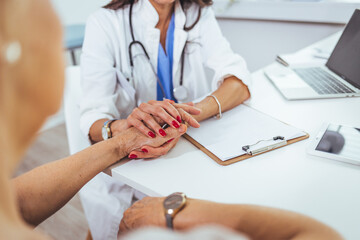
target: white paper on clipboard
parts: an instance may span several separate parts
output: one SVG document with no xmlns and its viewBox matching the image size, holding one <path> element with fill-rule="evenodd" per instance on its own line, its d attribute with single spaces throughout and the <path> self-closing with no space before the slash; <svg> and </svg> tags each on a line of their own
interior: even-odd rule
<svg viewBox="0 0 360 240">
<path fill-rule="evenodd" d="M 220 119 L 211 118 L 201 123 L 201 127 L 197 129 L 191 127 L 187 132 L 187 134 L 223 161 L 246 154 L 246 152 L 242 150 L 242 147 L 246 145 L 251 145 L 263 140 L 271 139 L 276 136 L 283 136 L 287 141 L 307 134 L 303 131 L 284 123 L 265 114 L 244 105 L 240 105 L 230 111 L 223 113 L 223 117 Z M 265 141 L 259 144 L 267 143 Z"/>
</svg>

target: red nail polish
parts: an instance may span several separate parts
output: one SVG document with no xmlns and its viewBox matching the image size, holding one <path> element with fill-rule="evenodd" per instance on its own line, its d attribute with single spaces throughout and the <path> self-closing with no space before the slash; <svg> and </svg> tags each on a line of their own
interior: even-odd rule
<svg viewBox="0 0 360 240">
<path fill-rule="evenodd" d="M 167 141 L 169 143 L 173 141 L 175 139 L 173 138 Z"/>
<path fill-rule="evenodd" d="M 148 153 L 148 150 L 144 148 L 143 147 L 142 152 L 147 153 Z"/>
<path fill-rule="evenodd" d="M 176 118 L 179 123 L 181 123 L 182 122 L 180 116 L 177 116 Z"/>
<path fill-rule="evenodd" d="M 132 154 L 129 156 L 130 159 L 134 159 L 138 157 L 136 156 L 138 155 Z"/>
<path fill-rule="evenodd" d="M 156 137 L 154 133 L 151 131 L 149 131 L 148 134 L 151 138 L 155 138 Z"/>
<path fill-rule="evenodd" d="M 176 102 L 173 100 L 169 100 L 172 101 L 170 102 L 174 104 Z"/>
<path fill-rule="evenodd" d="M 166 132 L 162 129 L 160 129 L 159 132 L 161 136 L 165 137 L 166 136 Z"/>
<path fill-rule="evenodd" d="M 172 121 L 172 123 L 175 128 L 179 128 L 180 127 L 178 123 L 176 121 Z"/>
</svg>

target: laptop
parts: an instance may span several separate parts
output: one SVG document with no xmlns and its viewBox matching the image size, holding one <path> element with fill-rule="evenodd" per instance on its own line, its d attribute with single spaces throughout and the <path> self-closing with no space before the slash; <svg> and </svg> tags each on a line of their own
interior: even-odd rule
<svg viewBox="0 0 360 240">
<path fill-rule="evenodd" d="M 351 97 L 360 96 L 360 11 L 358 8 L 354 13 L 341 36 L 326 64 L 322 66 L 311 66 L 309 65 L 301 67 L 286 67 L 279 64 L 274 64 L 265 69 L 265 74 L 286 99 L 291 100 L 326 98 Z"/>
</svg>

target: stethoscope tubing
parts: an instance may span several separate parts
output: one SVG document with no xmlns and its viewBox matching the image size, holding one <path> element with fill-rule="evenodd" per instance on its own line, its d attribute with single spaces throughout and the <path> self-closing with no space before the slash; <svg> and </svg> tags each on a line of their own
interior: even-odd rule
<svg viewBox="0 0 360 240">
<path fill-rule="evenodd" d="M 152 70 L 160 87 L 164 99 L 166 98 L 166 94 L 163 86 L 159 78 L 156 73 L 156 72 L 153 66 L 150 61 L 150 57 L 142 43 L 139 41 L 135 40 L 134 31 L 133 33 L 132 17 L 132 13 L 133 3 L 130 4 L 129 15 L 129 19 L 130 31 L 132 39 L 132 41 L 129 45 L 128 49 L 130 62 L 131 72 L 132 79 L 134 79 L 133 72 L 134 65 L 132 51 L 132 47 L 137 44 L 141 47 L 146 56 L 147 60 L 148 60 Z"/>
<path fill-rule="evenodd" d="M 133 2 L 131 2 L 129 12 L 129 20 L 130 30 L 132 41 L 129 45 L 128 48 L 129 57 L 130 61 L 131 73 L 132 79 L 134 79 L 133 72 L 134 64 L 132 52 L 132 47 L 137 44 L 140 45 L 143 51 L 144 52 L 153 72 L 156 77 L 158 83 L 162 92 L 164 98 L 165 100 L 166 96 L 164 88 L 152 64 L 151 65 L 150 57 L 145 48 L 143 44 L 139 41 L 135 40 L 132 21 L 132 16 Z M 184 68 L 185 57 L 185 53 L 186 43 L 182 51 L 181 58 L 181 66 L 180 81 L 180 85 L 177 89 L 173 89 L 173 93 L 176 99 L 182 101 L 186 99 L 188 94 L 188 90 L 183 86 Z M 188 31 L 192 29 L 196 24 L 199 20 L 201 15 L 201 8 L 199 8 L 199 13 L 197 18 L 195 22 L 189 27 L 184 27 L 185 30 Z M 185 96 L 179 98 L 175 96 L 177 92 L 183 92 Z M 176 91 L 177 90 L 181 90 L 182 88 L 182 91 Z"/>
</svg>

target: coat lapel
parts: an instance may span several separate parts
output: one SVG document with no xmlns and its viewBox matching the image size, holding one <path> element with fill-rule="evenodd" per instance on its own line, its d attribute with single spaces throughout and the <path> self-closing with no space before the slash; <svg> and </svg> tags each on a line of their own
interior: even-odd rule
<svg viewBox="0 0 360 240">
<path fill-rule="evenodd" d="M 160 30 L 155 27 L 158 22 L 159 18 L 158 14 L 155 9 L 148 0 L 139 0 L 136 4 L 140 5 L 138 6 L 136 17 L 134 13 L 134 21 L 137 21 L 136 30 L 134 26 L 135 35 L 140 36 L 135 40 L 141 41 L 149 55 L 151 64 L 156 74 L 157 72 L 157 66 L 158 50 L 160 39 Z M 151 89 L 155 91 L 155 97 L 156 95 L 156 77 L 149 67 L 145 69 L 147 69 L 146 73 L 143 73 L 144 76 L 142 76 L 146 85 Z M 143 64 L 149 64 L 144 58 Z"/>
<path fill-rule="evenodd" d="M 160 30 L 155 27 L 158 21 L 159 17 L 155 9 L 148 0 L 139 0 L 136 7 L 134 6 L 134 22 L 137 22 L 136 29 L 134 28 L 135 35 L 139 36 L 139 40 L 143 42 L 144 46 L 150 57 L 150 61 L 154 69 L 155 73 L 157 72 L 158 56 L 158 51 L 160 39 Z M 188 34 L 187 32 L 183 30 L 186 21 L 186 17 L 179 0 L 176 0 L 175 5 L 175 19 L 173 63 L 173 83 L 175 87 L 179 86 L 180 79 L 181 63 L 181 57 L 183 49 L 187 40 Z M 156 87 L 156 78 L 154 77 L 146 81 L 149 87 Z M 139 21 L 135 20 L 136 16 L 140 16 Z M 142 32 L 138 31 L 142 28 Z"/>
<path fill-rule="evenodd" d="M 180 1 L 177 0 L 175 4 L 175 24 L 174 37 L 173 68 L 173 81 L 174 87 L 175 87 L 179 86 L 180 82 L 181 60 L 181 56 L 187 40 L 188 34 L 187 32 L 183 30 L 186 21 L 186 17 L 184 12 L 181 6 Z"/>
</svg>

